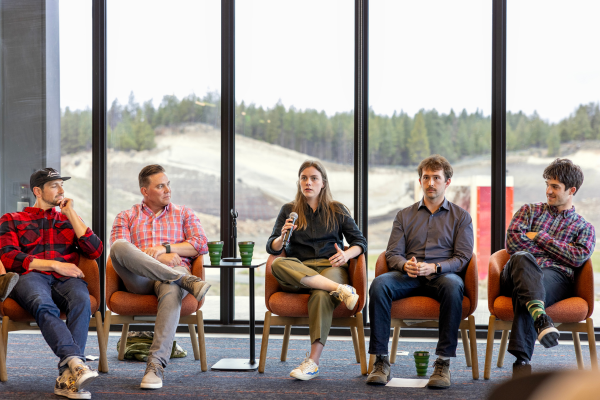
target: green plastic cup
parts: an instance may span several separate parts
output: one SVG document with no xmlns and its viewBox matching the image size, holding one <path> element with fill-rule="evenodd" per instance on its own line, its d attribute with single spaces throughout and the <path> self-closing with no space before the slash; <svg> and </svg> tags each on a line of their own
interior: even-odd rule
<svg viewBox="0 0 600 400">
<path fill-rule="evenodd" d="M 426 376 L 429 362 L 429 352 L 427 351 L 415 351 L 414 353 L 415 363 L 418 377 L 419 376 Z"/>
<path fill-rule="evenodd" d="M 208 242 L 209 255 L 210 259 L 211 265 L 220 265 L 221 256 L 224 243 L 223 241 L 214 241 L 212 242 Z"/>
<path fill-rule="evenodd" d="M 238 243 L 240 254 L 240 256 L 242 260 L 242 265 L 251 265 L 252 261 L 253 252 L 254 246 L 255 243 L 251 241 L 246 241 L 244 242 L 240 242 Z"/>
</svg>

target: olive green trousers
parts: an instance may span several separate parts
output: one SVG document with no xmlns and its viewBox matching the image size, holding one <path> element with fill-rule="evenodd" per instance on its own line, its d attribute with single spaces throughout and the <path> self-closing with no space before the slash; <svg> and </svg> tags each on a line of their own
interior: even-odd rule
<svg viewBox="0 0 600 400">
<path fill-rule="evenodd" d="M 310 294 L 308 305 L 309 327 L 311 344 L 318 340 L 321 344 L 325 345 L 332 323 L 333 312 L 340 303 L 338 299 L 324 290 L 310 288 L 302 284 L 300 280 L 305 277 L 310 276 L 321 275 L 337 283 L 344 284 L 348 284 L 348 265 L 346 264 L 340 267 L 332 267 L 330 262 L 327 258 L 306 260 L 302 262 L 296 258 L 285 258 L 281 257 L 276 259 L 272 265 L 272 273 L 282 288 L 285 292 L 300 293 L 306 293 Z"/>
</svg>

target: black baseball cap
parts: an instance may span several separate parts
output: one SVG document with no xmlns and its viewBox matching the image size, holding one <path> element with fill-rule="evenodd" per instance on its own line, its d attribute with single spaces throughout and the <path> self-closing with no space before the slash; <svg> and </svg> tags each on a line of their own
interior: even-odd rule
<svg viewBox="0 0 600 400">
<path fill-rule="evenodd" d="M 71 177 L 65 177 L 61 176 L 59 172 L 52 168 L 45 168 L 36 171 L 31 175 L 30 180 L 30 188 L 33 192 L 33 187 L 38 187 L 42 188 L 45 183 L 51 181 L 55 180 L 60 179 L 64 181 L 71 179 Z"/>
</svg>

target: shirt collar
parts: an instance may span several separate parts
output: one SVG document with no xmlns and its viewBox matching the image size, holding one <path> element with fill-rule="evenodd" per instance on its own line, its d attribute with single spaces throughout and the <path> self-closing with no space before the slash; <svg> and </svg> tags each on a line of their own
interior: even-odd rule
<svg viewBox="0 0 600 400">
<path fill-rule="evenodd" d="M 152 216 L 153 215 L 154 215 L 153 211 L 147 206 L 143 200 L 142 199 L 141 205 L 142 211 Z M 171 207 L 171 203 L 169 203 L 157 217 L 161 216 L 163 213 L 168 212 L 169 212 Z"/>
<path fill-rule="evenodd" d="M 449 210 L 449 201 L 444 196 L 444 200 L 441 205 L 440 208 L 441 209 Z M 419 201 L 418 206 L 418 210 L 422 208 L 423 207 L 427 208 L 425 204 L 424 205 L 424 200 L 423 198 Z"/>
<path fill-rule="evenodd" d="M 551 206 L 546 203 L 551 215 L 555 217 L 559 215 L 560 214 L 562 214 L 563 218 L 566 218 L 571 216 L 576 213 L 575 206 L 572 206 L 570 209 L 564 210 L 561 212 L 559 212 L 556 206 Z"/>
<path fill-rule="evenodd" d="M 47 210 L 43 210 L 42 208 L 36 207 L 25 207 L 22 212 L 26 212 L 35 215 L 45 215 L 47 214 L 51 216 L 55 215 L 57 212 L 55 207 L 53 207 Z"/>
</svg>

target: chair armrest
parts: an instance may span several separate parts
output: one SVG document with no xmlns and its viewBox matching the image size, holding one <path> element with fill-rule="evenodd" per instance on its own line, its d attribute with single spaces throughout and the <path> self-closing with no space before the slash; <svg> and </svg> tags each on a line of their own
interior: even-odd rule
<svg viewBox="0 0 600 400">
<path fill-rule="evenodd" d="M 100 284 L 99 271 L 97 262 L 86 257 L 81 254 L 78 268 L 84 273 L 84 279 L 88 285 L 88 290 L 89 294 L 93 297 L 100 303 Z"/>
<path fill-rule="evenodd" d="M 118 291 L 121 284 L 121 280 L 120 278 L 114 269 L 112 265 L 112 261 L 110 257 L 108 257 L 106 267 L 106 304 L 108 308 L 112 311 L 112 309 L 110 305 L 110 301 L 113 294 Z"/>
<path fill-rule="evenodd" d="M 476 310 L 478 303 L 478 290 L 479 286 L 478 277 L 477 258 L 475 253 L 473 253 L 472 257 L 467 267 L 464 278 L 465 287 L 465 291 L 464 295 L 470 300 L 470 305 L 469 316 Z"/>
<path fill-rule="evenodd" d="M 581 268 L 575 268 L 575 275 L 574 279 L 575 287 L 575 296 L 583 298 L 588 304 L 588 311 L 586 319 L 592 315 L 594 308 L 594 281 L 593 266 L 590 257 Z"/>
<path fill-rule="evenodd" d="M 500 275 L 506 264 L 510 258 L 510 256 L 504 248 L 492 254 L 489 261 L 488 280 L 488 308 L 491 314 L 494 314 L 494 310 L 493 305 L 497 297 L 500 297 Z"/>
<path fill-rule="evenodd" d="M 376 277 L 385 273 L 389 272 L 389 269 L 386 258 L 386 253 L 384 250 L 379 256 L 376 262 L 375 273 Z"/>
<path fill-rule="evenodd" d="M 286 257 L 285 250 L 282 250 L 281 254 L 276 256 L 272 255 L 269 256 L 266 264 L 265 273 L 265 304 L 267 309 L 272 312 L 269 305 L 269 299 L 273 294 L 282 290 L 278 282 L 272 273 L 271 267 L 274 260 L 280 257 Z"/>
<path fill-rule="evenodd" d="M 354 313 L 361 312 L 364 307 L 367 293 L 366 261 L 364 253 L 357 257 L 349 260 L 349 266 L 348 270 L 349 280 L 349 284 L 353 286 L 356 290 L 359 296 L 359 300 L 356 305 L 354 311 L 356 312 Z"/>
<path fill-rule="evenodd" d="M 203 264 L 203 255 L 199 255 L 198 257 L 193 260 L 191 273 L 195 276 L 201 278 L 203 281 L 205 277 L 205 272 Z"/>
</svg>

